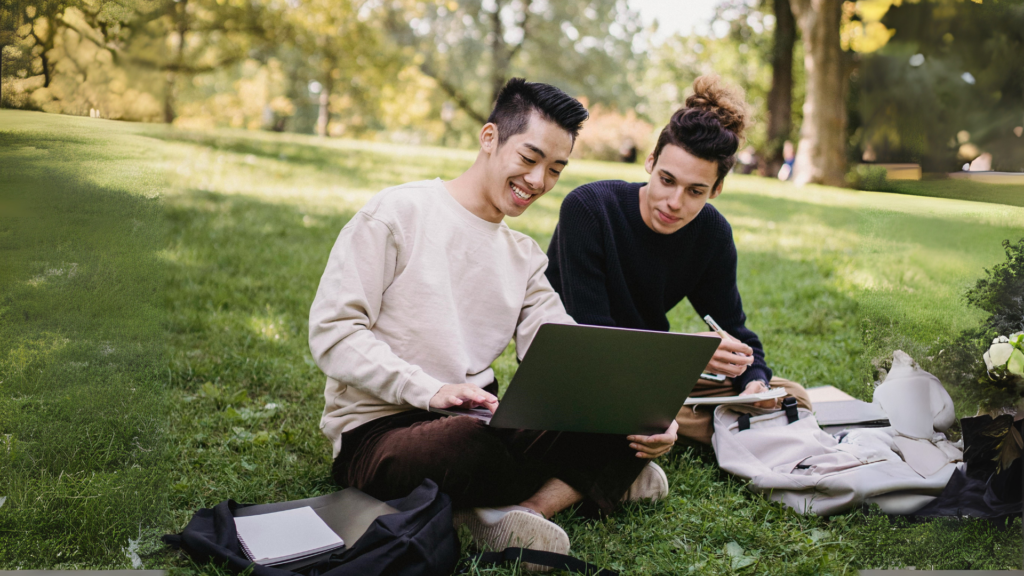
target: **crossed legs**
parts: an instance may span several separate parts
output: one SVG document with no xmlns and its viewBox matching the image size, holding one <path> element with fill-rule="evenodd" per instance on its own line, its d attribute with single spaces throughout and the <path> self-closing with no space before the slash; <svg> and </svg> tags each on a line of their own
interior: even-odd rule
<svg viewBox="0 0 1024 576">
<path fill-rule="evenodd" d="M 343 435 L 341 452 L 335 462 L 333 472 L 338 483 L 356 487 L 379 499 L 388 500 L 404 496 L 426 478 L 432 478 L 452 499 L 455 507 L 494 507 L 519 504 L 548 517 L 569 506 L 583 501 L 585 512 L 611 512 L 648 461 L 637 458 L 625 437 L 614 435 L 492 429 L 470 417 L 446 417 L 423 411 L 413 410 L 369 422 Z"/>
</svg>

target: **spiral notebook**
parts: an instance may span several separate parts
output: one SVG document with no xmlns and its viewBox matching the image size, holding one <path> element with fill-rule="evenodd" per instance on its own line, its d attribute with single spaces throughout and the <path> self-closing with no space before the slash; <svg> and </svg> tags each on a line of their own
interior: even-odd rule
<svg viewBox="0 0 1024 576">
<path fill-rule="evenodd" d="M 264 514 L 234 518 L 238 540 L 246 554 L 253 562 L 263 565 L 276 565 L 304 558 L 342 547 L 344 542 L 314 511 L 310 506 Z"/>
</svg>

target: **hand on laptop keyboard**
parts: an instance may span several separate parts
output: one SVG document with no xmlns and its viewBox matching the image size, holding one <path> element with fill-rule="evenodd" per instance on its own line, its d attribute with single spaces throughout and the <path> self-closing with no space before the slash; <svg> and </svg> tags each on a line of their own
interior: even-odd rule
<svg viewBox="0 0 1024 576">
<path fill-rule="evenodd" d="M 475 385 L 466 383 L 467 384 L 449 384 L 442 386 L 429 402 L 429 407 L 437 409 L 444 409 L 454 407 L 470 408 L 483 407 L 494 413 L 498 405 L 498 398 Z"/>
</svg>

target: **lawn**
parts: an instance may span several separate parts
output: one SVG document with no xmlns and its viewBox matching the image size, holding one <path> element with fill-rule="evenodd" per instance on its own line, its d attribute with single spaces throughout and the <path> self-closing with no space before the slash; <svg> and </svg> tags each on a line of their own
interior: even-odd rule
<svg viewBox="0 0 1024 576">
<path fill-rule="evenodd" d="M 406 180 L 454 177 L 472 161 L 473 152 L 238 131 L 188 133 L 157 126 L 0 110 L 0 443 L 0 568 L 128 568 L 135 561 L 184 573 L 207 572 L 161 546 L 156 536 L 182 528 L 194 510 L 230 498 L 243 502 L 268 502 L 306 497 L 336 490 L 329 476 L 330 448 L 316 427 L 322 408 L 323 376 L 313 363 L 305 340 L 308 310 L 330 249 L 341 227 L 377 190 Z M 779 375 L 813 386 L 831 384 L 869 400 L 876 362 L 898 347 L 920 357 L 940 338 L 977 323 L 981 315 L 961 302 L 960 293 L 1002 256 L 1000 240 L 1024 236 L 1024 209 L 996 204 L 791 185 L 751 177 L 729 176 L 725 193 L 714 202 L 732 224 L 740 255 L 740 286 L 751 327 L 764 337 L 769 362 Z M 657 504 L 631 504 L 610 518 L 592 522 L 561 514 L 576 556 L 627 574 L 709 573 L 844 574 L 859 568 L 1020 568 L 1022 559 L 1021 521 L 1001 532 L 984 521 L 952 520 L 912 524 L 861 511 L 826 520 L 801 516 L 746 491 L 742 483 L 717 470 L 711 451 L 687 449 L 664 459 L 673 492 Z M 605 178 L 642 179 L 641 167 L 573 160 L 557 188 L 510 225 L 547 244 L 564 194 L 581 183 Z M 673 330 L 703 328 L 686 303 L 671 312 Z M 515 363 L 508 351 L 494 365 L 503 384 L 514 374 Z M 977 407 L 963 399 L 957 413 L 972 415 Z M 518 570 L 506 568 L 478 572 L 511 575 Z"/>
<path fill-rule="evenodd" d="M 945 179 L 910 181 L 900 180 L 887 182 L 885 186 L 893 192 L 903 194 L 943 198 L 968 199 L 973 201 L 1007 205 L 1020 207 L 1024 205 L 1024 185 L 1018 184 L 991 184 L 967 180 Z"/>
</svg>

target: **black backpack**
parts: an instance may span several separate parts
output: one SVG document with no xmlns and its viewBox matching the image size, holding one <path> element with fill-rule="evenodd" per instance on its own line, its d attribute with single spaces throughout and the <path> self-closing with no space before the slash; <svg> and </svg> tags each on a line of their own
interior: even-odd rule
<svg viewBox="0 0 1024 576">
<path fill-rule="evenodd" d="M 449 575 L 454 571 L 459 557 L 460 548 L 452 523 L 451 499 L 439 491 L 436 484 L 428 478 L 407 497 L 386 502 L 399 513 L 379 516 L 352 547 L 346 547 L 312 565 L 303 567 L 301 573 L 320 576 L 372 576 L 376 575 L 415 576 Z M 197 512 L 181 534 L 163 536 L 164 542 L 185 552 L 197 563 L 213 562 L 224 565 L 236 574 L 251 568 L 253 576 L 295 576 L 300 573 L 275 567 L 254 564 L 247 558 L 238 541 L 234 521 L 234 511 L 245 507 L 227 499 L 211 509 L 202 509 Z"/>
<path fill-rule="evenodd" d="M 224 501 L 212 508 L 198 510 L 181 534 L 164 535 L 163 542 L 183 551 L 198 563 L 212 562 L 224 565 L 234 573 L 242 573 L 252 567 L 251 574 L 255 576 L 365 576 L 439 576 L 453 574 L 458 562 L 460 547 L 453 525 L 451 500 L 432 480 L 427 479 L 405 498 L 389 501 L 385 503 L 399 512 L 378 516 L 353 546 L 317 557 L 314 563 L 306 563 L 293 570 L 252 563 L 241 549 L 234 525 L 235 512 L 246 507 L 231 500 Z M 600 568 L 566 555 L 518 548 L 508 548 L 500 552 L 487 552 L 468 558 L 462 569 L 463 573 L 474 567 L 528 562 L 586 575 L 616 576 L 615 572 Z"/>
</svg>

